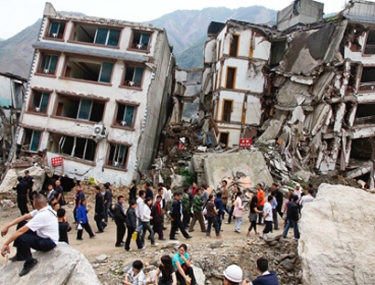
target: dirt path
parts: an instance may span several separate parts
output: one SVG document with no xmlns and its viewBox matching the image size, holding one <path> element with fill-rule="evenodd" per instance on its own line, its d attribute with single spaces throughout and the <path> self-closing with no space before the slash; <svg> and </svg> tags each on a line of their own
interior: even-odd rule
<svg viewBox="0 0 375 285">
<path fill-rule="evenodd" d="M 67 213 L 67 217 L 72 227 L 72 230 L 69 234 L 69 241 L 71 246 L 84 254 L 91 262 L 94 261 L 96 256 L 100 254 L 110 255 L 120 253 L 129 254 L 124 251 L 124 248 L 118 248 L 114 246 L 115 242 L 116 228 L 114 221 L 109 221 L 108 226 L 103 233 L 97 234 L 95 238 L 90 239 L 86 232 L 83 233 L 83 240 L 81 241 L 76 240 L 76 230 L 74 225 L 72 224 L 73 220 L 72 211 L 73 213 L 73 207 L 69 205 L 65 207 Z M 244 213 L 245 220 L 240 233 L 234 233 L 234 221 L 230 224 L 223 223 L 222 228 L 223 239 L 228 240 L 246 240 L 246 233 L 249 226 L 248 216 L 248 212 Z M 0 215 L 0 229 L 1 229 L 12 220 L 18 217 L 19 213 L 18 208 L 13 208 L 7 211 L 1 210 Z M 204 242 L 207 239 L 204 232 L 203 234 L 200 230 L 199 223 L 195 224 L 195 231 L 190 234 L 194 237 L 187 242 L 191 244 Z M 167 230 L 164 231 L 165 237 L 168 241 L 160 241 L 156 240 L 159 244 L 158 248 L 151 248 L 149 243 L 145 250 L 146 251 L 154 251 L 158 249 L 163 243 L 168 242 L 170 224 L 166 224 Z M 92 208 L 89 212 L 89 221 L 94 233 L 97 229 L 93 217 Z M 14 226 L 9 232 L 6 237 L 0 238 L 0 246 L 2 246 L 6 239 L 16 230 Z M 180 233 L 177 237 L 182 243 L 186 241 Z M 11 252 L 10 256 L 13 256 L 15 252 L 15 248 L 11 247 Z M 4 264 L 5 258 L 0 257 L 0 265 Z M 211 239 L 216 239 L 213 229 L 210 234 L 214 237 Z M 262 230 L 264 226 L 258 226 L 258 231 Z M 136 248 L 133 241 L 133 252 Z M 281 230 L 275 232 L 281 233 Z M 290 235 L 292 232 L 290 229 Z"/>
</svg>

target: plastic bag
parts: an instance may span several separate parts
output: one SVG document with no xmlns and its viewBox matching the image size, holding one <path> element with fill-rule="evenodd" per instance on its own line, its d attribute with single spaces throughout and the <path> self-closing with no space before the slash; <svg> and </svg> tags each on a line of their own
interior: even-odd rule
<svg viewBox="0 0 375 285">
<path fill-rule="evenodd" d="M 83 230 L 83 228 L 81 224 L 78 224 L 77 229 L 78 230 Z"/>
</svg>

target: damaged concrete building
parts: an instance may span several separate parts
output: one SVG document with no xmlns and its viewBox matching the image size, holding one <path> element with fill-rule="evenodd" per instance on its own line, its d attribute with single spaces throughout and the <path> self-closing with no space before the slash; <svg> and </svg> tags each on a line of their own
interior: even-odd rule
<svg viewBox="0 0 375 285">
<path fill-rule="evenodd" d="M 94 177 L 101 181 L 105 180 L 115 184 L 127 184 L 144 170 L 149 169 L 158 148 L 161 131 L 165 123 L 175 61 L 170 48 L 165 30 L 156 28 L 148 24 L 137 23 L 57 12 L 50 3 L 46 3 L 38 40 L 33 45 L 35 50 L 20 127 L 17 140 L 19 147 L 20 155 L 34 155 L 43 151 L 47 158 L 49 167 L 53 167 L 51 159 L 58 157 L 63 158 L 63 164 L 54 168 L 56 174 L 79 180 Z"/>
<path fill-rule="evenodd" d="M 9 73 L 0 73 L 0 170 L 3 176 L 6 171 L 7 165 L 11 162 L 16 149 L 15 150 L 16 143 L 15 145 L 16 132 L 24 100 L 25 99 L 26 85 L 27 80 L 19 76 Z"/>
<path fill-rule="evenodd" d="M 272 27 L 230 20 L 225 23 L 212 22 L 208 28 L 209 39 L 206 43 L 205 52 L 205 65 L 201 98 L 205 109 L 212 117 L 220 130 L 219 141 L 230 147 L 236 146 L 241 138 L 254 138 L 258 144 L 276 143 L 282 157 L 291 172 L 343 173 L 350 178 L 360 178 L 368 182 L 373 188 L 375 148 L 375 95 L 375 3 L 364 1 L 350 1 L 346 8 L 337 15 L 323 20 L 323 4 L 309 0 L 297 0 L 278 13 L 278 26 Z M 308 181 L 309 174 L 304 177 Z"/>
</svg>

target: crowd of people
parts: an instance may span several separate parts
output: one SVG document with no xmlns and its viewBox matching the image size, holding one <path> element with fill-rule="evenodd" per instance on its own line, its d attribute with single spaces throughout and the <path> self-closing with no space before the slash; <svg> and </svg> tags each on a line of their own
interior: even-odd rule
<svg viewBox="0 0 375 285">
<path fill-rule="evenodd" d="M 207 238 L 212 238 L 211 231 L 215 234 L 216 238 L 223 238 L 222 223 L 230 224 L 235 221 L 233 231 L 240 234 L 244 219 L 244 210 L 248 205 L 250 225 L 245 236 L 250 236 L 252 231 L 261 237 L 275 230 L 279 230 L 279 219 L 284 221 L 283 237 L 286 237 L 290 228 L 294 229 L 294 239 L 299 240 L 298 220 L 301 214 L 301 209 L 305 204 L 313 201 L 316 193 L 310 184 L 308 191 L 302 191 L 299 183 L 289 194 L 284 204 L 284 195 L 276 183 L 272 184 L 270 194 L 266 197 L 263 184 L 258 184 L 256 193 L 243 198 L 244 194 L 237 183 L 228 184 L 226 180 L 222 180 L 221 187 L 216 193 L 204 185 L 198 187 L 195 183 L 191 187 L 185 187 L 183 192 L 176 192 L 171 195 L 171 191 L 160 182 L 154 191 L 148 182 L 144 183 L 142 189 L 138 191 L 136 181 L 132 180 L 129 192 L 128 208 L 125 210 L 125 197 L 121 195 L 117 197 L 116 203 L 112 204 L 113 196 L 110 183 L 94 186 L 95 200 L 94 215 L 97 231 L 93 232 L 89 221 L 87 203 L 83 189 L 79 184 L 75 186 L 74 204 L 73 215 L 77 231 L 76 240 L 83 240 L 83 229 L 92 239 L 97 234 L 103 233 L 111 217 L 116 225 L 116 247 L 124 247 L 125 251 L 131 251 L 130 242 L 134 241 L 138 250 L 144 249 L 148 239 L 152 247 L 157 247 L 156 237 L 161 241 L 165 240 L 166 221 L 170 220 L 169 240 L 176 240 L 179 232 L 185 239 L 191 239 L 197 222 L 199 223 L 200 231 L 205 233 Z M 11 259 L 25 261 L 24 270 L 19 275 L 27 273 L 37 263 L 30 254 L 24 253 L 31 248 L 44 251 L 52 249 L 58 240 L 69 243 L 68 233 L 71 229 L 66 217 L 66 211 L 62 206 L 66 205 L 63 189 L 59 180 L 53 185 L 48 185 L 48 190 L 42 194 L 32 190 L 33 179 L 26 171 L 24 177 L 18 177 L 18 184 L 13 187 L 17 192 L 17 201 L 22 217 L 12 222 L 1 232 L 4 237 L 10 227 L 17 224 L 17 232 L 10 237 L 3 247 L 2 254 L 10 253 L 9 244 L 13 241 L 18 253 Z M 186 246 L 182 243 L 177 254 L 170 260 L 165 256 L 159 269 L 163 277 L 156 282 L 162 284 L 173 283 L 177 281 L 181 284 L 194 284 L 195 280 L 190 267 L 190 261 Z M 142 267 L 137 262 L 133 267 L 133 271 L 126 276 L 130 279 L 124 281 L 133 284 L 131 280 L 137 280 L 141 278 Z M 40 222 L 34 222 L 47 213 L 52 213 L 55 221 L 51 220 L 52 215 L 48 215 L 50 228 L 46 229 Z M 27 205 L 28 198 L 34 210 L 30 214 Z M 264 225 L 261 233 L 257 229 L 257 225 Z M 43 215 L 36 215 L 43 212 Z"/>
</svg>

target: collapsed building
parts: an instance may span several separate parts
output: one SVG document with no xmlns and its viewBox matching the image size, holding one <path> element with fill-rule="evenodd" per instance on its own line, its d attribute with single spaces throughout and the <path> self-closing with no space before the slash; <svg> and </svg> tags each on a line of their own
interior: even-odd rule
<svg viewBox="0 0 375 285">
<path fill-rule="evenodd" d="M 297 0 L 278 13 L 277 27 L 258 25 L 229 19 L 226 23 L 212 22 L 208 28 L 209 40 L 205 44 L 201 100 L 205 113 L 214 120 L 219 130 L 218 141 L 232 148 L 238 146 L 240 138 L 253 138 L 259 144 L 275 144 L 285 164 L 291 172 L 305 173 L 303 179 L 308 180 L 312 172 L 327 173 L 343 173 L 350 178 L 363 178 L 373 188 L 375 148 L 374 94 L 375 80 L 375 3 L 364 1 L 353 1 L 339 14 L 323 20 L 323 4 L 310 0 Z M 274 166 L 286 170 L 278 161 Z M 289 175 L 283 175 L 280 179 L 287 180 Z"/>
<path fill-rule="evenodd" d="M 47 161 L 46 167 L 52 168 L 55 174 L 79 180 L 91 177 L 117 184 L 127 184 L 144 170 L 149 169 L 159 145 L 160 135 L 166 120 L 175 61 L 170 48 L 165 30 L 156 28 L 151 25 L 65 13 L 58 13 L 50 3 L 46 3 L 38 40 L 33 45 L 35 52 L 17 138 L 19 156 L 32 156 L 43 153 Z"/>
</svg>

